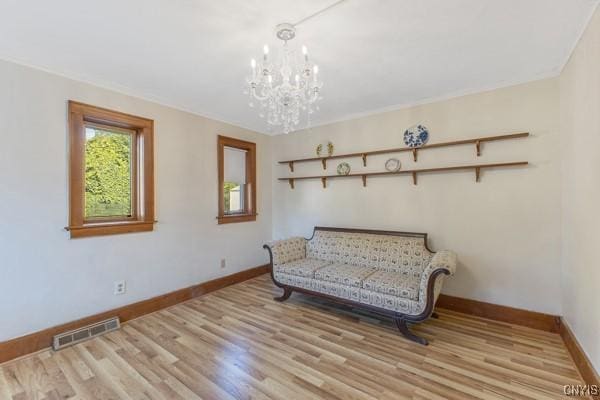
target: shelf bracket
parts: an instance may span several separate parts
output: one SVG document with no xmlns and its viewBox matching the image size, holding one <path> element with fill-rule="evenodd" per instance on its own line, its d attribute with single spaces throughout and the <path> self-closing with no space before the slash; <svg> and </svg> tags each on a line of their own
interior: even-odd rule
<svg viewBox="0 0 600 400">
<path fill-rule="evenodd" d="M 416 172 L 412 172 L 413 184 L 416 185 L 417 185 L 417 174 Z"/>
<path fill-rule="evenodd" d="M 361 157 L 362 157 L 363 165 L 365 168 L 367 165 L 367 154 L 365 154 L 363 153 Z"/>
<path fill-rule="evenodd" d="M 368 186 L 367 185 L 367 177 L 366 175 L 362 175 L 363 188 L 364 187 Z"/>
<path fill-rule="evenodd" d="M 322 177 L 321 179 L 323 187 L 324 188 L 326 188 L 326 183 L 327 179 L 326 177 Z"/>
<path fill-rule="evenodd" d="M 326 158 L 323 158 L 322 161 L 322 166 L 325 171 L 327 167 L 327 165 Z"/>
<path fill-rule="evenodd" d="M 475 171 L 476 182 L 480 182 L 480 176 L 481 168 L 476 166 Z"/>
<path fill-rule="evenodd" d="M 288 181 L 291 189 L 294 189 L 294 179 L 289 179 Z"/>
<path fill-rule="evenodd" d="M 478 139 L 475 143 L 476 147 L 476 152 L 477 156 L 480 156 L 481 154 L 481 143 Z"/>
<path fill-rule="evenodd" d="M 291 161 L 287 164 L 289 165 L 290 172 L 294 172 L 294 163 L 295 162 Z"/>
<path fill-rule="evenodd" d="M 417 149 L 415 148 L 412 149 L 413 158 L 414 162 L 417 162 L 417 157 L 418 159 L 417 153 Z"/>
</svg>

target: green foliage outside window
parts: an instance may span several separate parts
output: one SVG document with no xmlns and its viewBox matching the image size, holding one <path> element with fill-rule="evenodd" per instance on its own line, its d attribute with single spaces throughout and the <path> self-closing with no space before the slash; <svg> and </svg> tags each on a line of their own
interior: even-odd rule
<svg viewBox="0 0 600 400">
<path fill-rule="evenodd" d="M 130 135 L 86 128 L 85 165 L 85 214 L 86 218 L 101 217 L 130 216 L 132 212 L 131 189 L 131 167 L 132 139 Z"/>
<path fill-rule="evenodd" d="M 229 212 L 237 212 L 242 210 L 236 209 L 232 210 L 231 207 L 231 192 L 240 192 L 240 184 L 232 182 L 224 182 L 224 209 L 226 213 Z"/>
</svg>

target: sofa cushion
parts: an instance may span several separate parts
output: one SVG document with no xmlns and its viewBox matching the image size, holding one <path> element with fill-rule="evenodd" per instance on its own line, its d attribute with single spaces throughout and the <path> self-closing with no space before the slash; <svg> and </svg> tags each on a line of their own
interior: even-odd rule
<svg viewBox="0 0 600 400">
<path fill-rule="evenodd" d="M 380 248 L 378 262 L 374 265 L 380 269 L 392 272 L 415 273 L 422 273 L 429 263 L 433 255 L 426 249 L 422 238 L 401 237 L 389 236 L 382 239 L 380 243 Z"/>
<path fill-rule="evenodd" d="M 304 288 L 310 290 L 316 291 L 315 283 L 318 282 L 313 278 L 305 277 L 278 272 L 274 272 L 274 277 L 276 281 L 284 285 L 288 285 L 296 287 Z"/>
<path fill-rule="evenodd" d="M 382 293 L 361 289 L 360 290 L 360 303 L 386 309 L 408 315 L 419 315 L 424 309 L 424 303 L 396 296 L 389 295 Z"/>
<path fill-rule="evenodd" d="M 397 272 L 390 272 L 382 270 L 378 270 L 364 279 L 362 283 L 362 288 L 371 291 L 404 298 L 412 300 L 418 300 L 419 296 L 420 280 L 420 274 L 405 274 Z"/>
<path fill-rule="evenodd" d="M 315 291 L 332 296 L 346 299 L 351 300 L 356 302 L 360 302 L 360 293 L 362 289 L 358 288 L 360 287 L 346 285 L 338 283 L 321 280 L 313 279 L 312 290 Z"/>
<path fill-rule="evenodd" d="M 338 283 L 344 285 L 357 287 L 361 287 L 363 279 L 364 279 L 378 270 L 376 268 L 359 266 L 344 264 L 332 264 L 315 270 L 315 278 L 319 280 Z"/>
<path fill-rule="evenodd" d="M 374 267 L 388 271 L 405 271 L 421 273 L 429 263 L 432 257 L 432 253 L 426 249 L 424 238 L 418 237 L 391 236 L 387 235 L 351 232 L 323 231 L 319 230 L 314 233 L 313 238 L 307 242 L 306 247 L 307 257 L 327 260 L 335 263 Z"/>
<path fill-rule="evenodd" d="M 325 266 L 332 264 L 327 261 L 316 259 L 306 258 L 278 265 L 275 270 L 276 272 L 281 273 L 298 276 L 312 278 L 314 277 L 314 272 L 318 269 Z"/>
<path fill-rule="evenodd" d="M 339 255 L 338 246 L 340 241 L 341 235 L 325 235 L 320 231 L 316 231 L 312 239 L 307 242 L 306 253 L 308 257 L 331 261 L 332 262 L 338 260 Z"/>
</svg>

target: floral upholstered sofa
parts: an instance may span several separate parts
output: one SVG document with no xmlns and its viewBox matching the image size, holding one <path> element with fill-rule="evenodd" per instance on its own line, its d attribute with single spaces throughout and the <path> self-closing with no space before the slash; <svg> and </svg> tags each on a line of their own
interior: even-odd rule
<svg viewBox="0 0 600 400">
<path fill-rule="evenodd" d="M 299 237 L 270 242 L 263 247 L 269 251 L 271 262 L 271 276 L 275 284 L 284 290 L 283 295 L 274 300 L 282 301 L 287 300 L 293 291 L 324 297 L 340 302 L 363 308 L 392 317 L 401 333 L 410 340 L 427 345 L 427 340 L 409 332 L 407 324 L 423 321 L 431 316 L 445 277 L 455 273 L 457 258 L 453 252 L 446 250 L 435 253 L 427 247 L 427 234 L 338 228 L 315 227 L 312 238 L 306 239 Z"/>
</svg>

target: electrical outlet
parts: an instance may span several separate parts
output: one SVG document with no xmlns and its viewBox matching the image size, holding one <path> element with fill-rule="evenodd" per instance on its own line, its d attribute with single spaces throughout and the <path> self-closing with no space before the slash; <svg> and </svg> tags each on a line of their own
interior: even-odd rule
<svg viewBox="0 0 600 400">
<path fill-rule="evenodd" d="M 222 269 L 226 268 L 226 259 L 221 259 L 220 266 L 221 270 Z"/>
<path fill-rule="evenodd" d="M 123 281 L 115 281 L 114 284 L 114 295 L 121 295 L 126 293 L 126 281 L 122 280 Z"/>
</svg>

